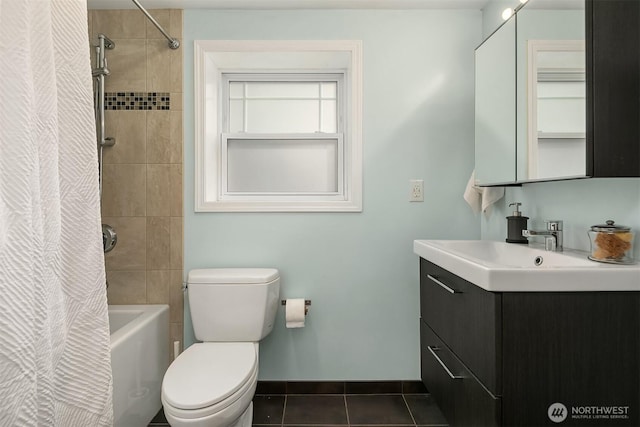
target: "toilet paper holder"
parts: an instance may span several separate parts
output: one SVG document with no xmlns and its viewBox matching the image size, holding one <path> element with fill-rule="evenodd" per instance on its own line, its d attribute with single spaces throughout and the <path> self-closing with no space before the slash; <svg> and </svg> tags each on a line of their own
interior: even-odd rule
<svg viewBox="0 0 640 427">
<path fill-rule="evenodd" d="M 309 307 L 311 304 L 311 300 L 306 300 L 305 298 L 305 315 L 309 314 L 308 313 Z M 286 306 L 286 300 L 281 300 L 281 304 L 282 306 Z"/>
</svg>

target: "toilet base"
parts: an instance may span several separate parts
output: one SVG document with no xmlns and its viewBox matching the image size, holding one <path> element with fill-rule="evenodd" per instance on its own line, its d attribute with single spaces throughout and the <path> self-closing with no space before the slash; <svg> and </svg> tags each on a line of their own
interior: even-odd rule
<svg viewBox="0 0 640 427">
<path fill-rule="evenodd" d="M 252 425 L 253 413 L 253 403 L 251 402 L 249 406 L 241 416 L 238 420 L 228 427 L 251 427 Z"/>
<path fill-rule="evenodd" d="M 173 427 L 184 427 L 188 426 L 199 427 L 251 427 L 253 419 L 253 402 L 250 402 L 249 406 L 245 410 L 240 417 L 230 424 L 221 423 L 221 422 L 218 418 L 205 420 L 201 419 L 192 419 L 194 420 L 182 419 L 178 420 L 165 413 L 168 423 Z"/>
</svg>

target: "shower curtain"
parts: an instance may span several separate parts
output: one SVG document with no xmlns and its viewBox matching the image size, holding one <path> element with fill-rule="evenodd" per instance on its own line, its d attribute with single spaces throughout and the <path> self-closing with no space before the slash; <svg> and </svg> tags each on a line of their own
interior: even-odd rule
<svg viewBox="0 0 640 427">
<path fill-rule="evenodd" d="M 96 144 L 92 104 L 92 88 L 87 27 L 86 0 L 0 0 L 0 426 L 49 426 L 72 427 L 112 425 L 112 407 L 110 353 L 104 266 L 101 241 Z"/>
</svg>

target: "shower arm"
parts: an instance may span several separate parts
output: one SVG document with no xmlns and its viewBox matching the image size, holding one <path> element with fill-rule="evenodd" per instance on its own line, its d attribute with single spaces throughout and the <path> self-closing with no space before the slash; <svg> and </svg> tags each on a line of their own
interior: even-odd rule
<svg viewBox="0 0 640 427">
<path fill-rule="evenodd" d="M 180 45 L 179 40 L 170 36 L 162 27 L 147 11 L 137 0 L 131 0 L 146 16 L 151 22 L 164 36 L 168 41 L 168 46 L 172 49 L 178 49 Z"/>
</svg>

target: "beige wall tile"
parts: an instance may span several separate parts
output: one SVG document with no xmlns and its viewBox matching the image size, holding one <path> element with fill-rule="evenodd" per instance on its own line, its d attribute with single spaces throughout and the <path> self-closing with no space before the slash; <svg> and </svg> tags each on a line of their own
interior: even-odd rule
<svg viewBox="0 0 640 427">
<path fill-rule="evenodd" d="M 115 48 L 108 51 L 106 55 L 110 74 L 105 81 L 105 90 L 108 92 L 143 92 L 147 91 L 146 74 L 147 70 L 146 52 L 147 48 L 145 39 L 117 39 L 109 37 L 115 42 Z"/>
<path fill-rule="evenodd" d="M 172 51 L 170 55 L 170 63 L 169 90 L 172 92 L 183 92 L 183 48 L 181 48 Z"/>
<path fill-rule="evenodd" d="M 170 216 L 171 212 L 171 203 L 173 199 L 171 192 L 172 185 L 171 184 L 171 165 L 165 164 L 147 164 L 147 216 Z"/>
<path fill-rule="evenodd" d="M 184 50 L 181 48 L 176 50 L 175 54 L 171 56 L 171 91 L 179 92 L 183 92 L 183 55 Z M 182 44 L 183 40 L 183 11 L 178 9 L 172 9 L 170 18 L 171 22 L 170 26 L 172 32 L 172 36 L 178 38 Z"/>
<path fill-rule="evenodd" d="M 170 304 L 170 287 L 172 274 L 170 270 L 147 270 L 147 304 Z"/>
<path fill-rule="evenodd" d="M 171 249 L 171 244 L 170 240 L 171 236 L 171 221 L 169 217 L 147 217 L 147 269 L 166 270 L 170 269 Z"/>
<path fill-rule="evenodd" d="M 170 257 L 170 268 L 175 269 L 183 269 L 183 217 L 172 217 L 170 223 L 171 244 Z"/>
<path fill-rule="evenodd" d="M 146 163 L 146 136 L 147 132 L 146 121 L 147 112 L 139 110 L 109 110 L 105 112 L 105 131 L 107 136 L 116 138 L 116 144 L 111 147 L 105 147 L 103 151 L 104 159 L 104 164 L 123 163 Z"/>
<path fill-rule="evenodd" d="M 171 36 L 182 39 L 183 35 L 183 9 L 170 9 L 170 24 Z"/>
<path fill-rule="evenodd" d="M 107 291 L 108 304 L 146 304 L 146 271 L 107 271 L 107 280 L 109 284 Z"/>
<path fill-rule="evenodd" d="M 148 11 L 163 29 L 171 35 L 170 20 L 170 9 L 148 9 Z M 146 22 L 146 39 L 161 39 L 166 41 L 166 39 L 162 33 L 147 19 Z"/>
<path fill-rule="evenodd" d="M 171 92 L 170 95 L 171 104 L 170 105 L 170 110 L 173 111 L 183 111 L 183 93 L 179 92 Z"/>
<path fill-rule="evenodd" d="M 167 111 L 122 110 L 106 112 L 106 134 L 116 138 L 116 146 L 104 149 L 103 221 L 113 226 L 118 233 L 119 241 L 115 249 L 105 256 L 109 285 L 108 294 L 109 304 L 170 304 L 170 351 L 173 352 L 173 341 L 178 340 L 183 347 L 183 167 L 183 125 L 182 121 L 183 99 L 183 48 L 171 50 L 164 37 L 139 10 L 90 10 L 87 17 L 91 44 L 95 44 L 100 31 L 115 42 L 116 48 L 107 52 L 108 66 L 112 74 L 106 78 L 106 92 L 171 92 L 171 109 Z M 171 36 L 183 41 L 183 10 L 157 9 L 150 12 Z"/>
<path fill-rule="evenodd" d="M 170 111 L 148 111 L 146 124 L 147 128 L 147 163 L 171 163 L 172 156 L 171 149 L 171 134 Z"/>
<path fill-rule="evenodd" d="M 146 166 L 137 164 L 105 164 L 103 167 L 103 192 L 102 215 L 107 217 L 112 216 L 146 216 Z"/>
<path fill-rule="evenodd" d="M 169 201 L 170 209 L 170 216 L 175 217 L 183 217 L 183 181 L 182 164 L 171 164 L 170 167 L 170 203 Z"/>
<path fill-rule="evenodd" d="M 150 92 L 171 92 L 171 64 L 172 56 L 180 56 L 179 50 L 173 50 L 168 47 L 166 39 L 160 40 L 151 39 L 147 41 L 146 67 L 147 83 L 147 90 Z"/>
<path fill-rule="evenodd" d="M 103 11 L 101 10 L 88 10 L 88 22 L 90 23 L 89 28 L 89 40 L 91 44 L 94 44 L 97 40 L 97 36 L 98 32 L 95 27 L 94 23 L 96 19 L 95 16 Z"/>
<path fill-rule="evenodd" d="M 113 40 L 117 38 L 123 39 L 127 38 L 132 39 L 144 39 L 146 35 L 145 28 L 145 24 L 146 18 L 141 11 L 137 9 L 125 10 L 117 10 L 92 10 L 93 28 L 93 35 L 95 36 L 99 33 L 105 34 L 108 37 Z"/>
<path fill-rule="evenodd" d="M 147 216 L 173 216 L 171 217 L 183 216 L 182 203 L 182 164 L 147 164 Z"/>
<path fill-rule="evenodd" d="M 143 217 L 103 217 L 101 222 L 111 225 L 116 231 L 118 238 L 117 243 L 113 250 L 105 255 L 105 268 L 112 271 L 117 270 L 124 270 L 133 271 L 146 269 L 146 219 Z"/>
<path fill-rule="evenodd" d="M 169 285 L 170 305 L 170 322 L 181 323 L 183 322 L 183 301 L 184 293 L 182 289 L 182 270 L 170 270 L 170 281 Z"/>
<path fill-rule="evenodd" d="M 183 115 L 181 111 L 170 111 L 170 145 L 168 149 L 168 157 L 169 163 L 175 163 L 182 164 L 183 156 Z"/>
</svg>

